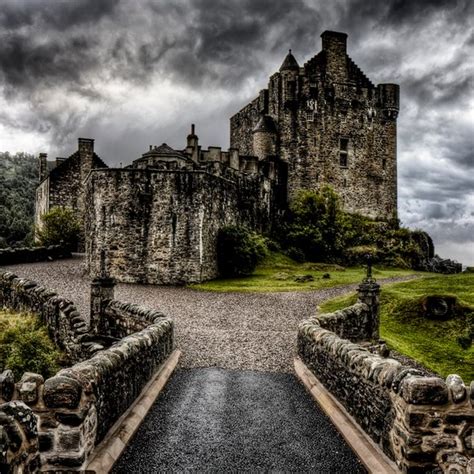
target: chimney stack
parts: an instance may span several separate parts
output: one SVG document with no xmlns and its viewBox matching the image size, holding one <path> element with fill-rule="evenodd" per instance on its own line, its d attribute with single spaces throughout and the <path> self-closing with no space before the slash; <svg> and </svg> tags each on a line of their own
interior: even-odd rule
<svg viewBox="0 0 474 474">
<path fill-rule="evenodd" d="M 331 79 L 336 82 L 343 82 L 347 77 L 347 64 L 346 60 L 347 46 L 347 34 L 339 32 L 329 31 L 325 31 L 321 34 L 322 42 L 322 48 L 326 56 L 326 70 Z"/>
</svg>

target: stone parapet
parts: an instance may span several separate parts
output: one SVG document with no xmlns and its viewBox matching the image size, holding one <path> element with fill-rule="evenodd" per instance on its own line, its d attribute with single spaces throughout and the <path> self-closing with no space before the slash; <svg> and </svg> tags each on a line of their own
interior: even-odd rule
<svg viewBox="0 0 474 474">
<path fill-rule="evenodd" d="M 0 308 L 5 307 L 18 311 L 37 314 L 42 322 L 47 326 L 51 338 L 58 347 L 65 351 L 73 361 L 81 360 L 84 356 L 80 341 L 83 336 L 90 330 L 87 321 L 79 312 L 73 302 L 65 298 L 60 297 L 54 292 L 31 280 L 20 278 L 10 272 L 0 272 Z"/>
<path fill-rule="evenodd" d="M 158 311 L 141 309 L 137 306 L 113 300 L 113 286 L 107 277 L 94 282 L 92 288 L 93 297 L 98 298 L 96 319 L 98 323 L 95 330 L 90 330 L 71 302 L 62 298 L 31 281 L 18 278 L 10 272 L 0 273 L 0 306 L 36 313 L 48 327 L 54 341 L 68 352 L 76 363 L 71 367 L 60 370 L 57 374 L 46 380 L 39 374 L 27 373 L 16 383 L 10 369 L 0 373 L 0 415 L 0 463 L 16 466 L 24 472 L 49 471 L 74 471 L 84 469 L 93 450 L 123 413 L 129 408 L 145 386 L 161 368 L 173 351 L 173 322 Z M 37 430 L 26 431 L 21 426 L 20 412 L 24 414 Z M 18 414 L 15 419 L 12 410 Z M 21 405 L 25 410 L 17 410 Z"/>
<path fill-rule="evenodd" d="M 370 345 L 353 342 L 364 334 L 365 319 L 369 313 L 367 304 L 359 302 L 354 305 L 337 312 L 316 317 L 302 323 L 299 328 L 298 339 L 298 354 L 307 367 L 342 404 L 349 413 L 389 458 L 396 462 L 401 471 L 409 473 L 428 472 L 446 472 L 469 473 L 473 470 L 474 382 L 468 388 L 458 375 L 450 375 L 446 380 L 436 377 L 427 377 L 422 372 L 403 365 L 395 359 L 386 358 L 372 352 Z"/>
</svg>

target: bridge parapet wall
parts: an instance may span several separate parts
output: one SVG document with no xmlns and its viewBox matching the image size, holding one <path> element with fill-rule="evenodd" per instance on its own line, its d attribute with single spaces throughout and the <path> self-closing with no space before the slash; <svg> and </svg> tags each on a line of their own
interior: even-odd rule
<svg viewBox="0 0 474 474">
<path fill-rule="evenodd" d="M 130 407 L 143 389 L 173 352 L 173 322 L 158 311 L 145 310 L 135 305 L 119 302 L 113 299 L 113 291 L 105 291 L 98 296 L 111 295 L 111 300 L 102 300 L 100 305 L 102 322 L 96 326 L 102 331 L 94 332 L 87 327 L 84 332 L 77 333 L 70 315 L 76 310 L 70 301 L 59 298 L 52 292 L 32 282 L 18 278 L 9 272 L 0 274 L 0 306 L 38 314 L 56 336 L 56 340 L 66 348 L 77 347 L 73 366 L 63 369 L 47 380 L 38 374 L 26 372 L 16 384 L 12 371 L 6 370 L 0 374 L 0 464 L 4 461 L 28 472 L 29 466 L 47 471 L 67 471 L 84 469 L 93 450 L 123 413 Z M 18 433 L 22 432 L 11 409 L 19 404 L 26 406 L 37 429 L 36 434 L 29 434 L 18 446 Z M 101 344 L 110 344 L 105 349 Z"/>
<path fill-rule="evenodd" d="M 384 357 L 376 352 L 373 346 L 366 337 L 366 342 L 358 342 L 369 318 L 370 306 L 360 301 L 354 305 L 337 312 L 319 316 L 303 322 L 299 327 L 298 340 L 298 355 L 308 368 L 342 404 L 348 412 L 389 458 L 395 461 L 403 472 L 449 472 L 472 473 L 474 453 L 474 380 L 468 388 L 459 376 L 451 375 L 445 380 L 438 377 L 430 377 L 418 370 L 404 365 L 395 359 Z"/>
</svg>

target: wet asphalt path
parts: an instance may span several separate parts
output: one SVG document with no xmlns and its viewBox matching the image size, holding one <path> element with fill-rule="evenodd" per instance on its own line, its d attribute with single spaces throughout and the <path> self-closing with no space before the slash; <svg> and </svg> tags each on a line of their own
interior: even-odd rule
<svg viewBox="0 0 474 474">
<path fill-rule="evenodd" d="M 366 472 L 350 449 L 327 418 L 317 407 L 294 376 L 289 374 L 229 370 L 213 368 L 181 369 L 174 374 L 148 414 L 134 438 L 121 457 L 112 472 L 116 474 L 171 472 L 270 472 L 357 473 Z"/>
</svg>

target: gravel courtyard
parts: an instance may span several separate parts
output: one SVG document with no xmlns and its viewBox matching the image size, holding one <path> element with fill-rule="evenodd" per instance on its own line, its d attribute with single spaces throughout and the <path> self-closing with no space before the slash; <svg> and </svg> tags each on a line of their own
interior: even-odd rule
<svg viewBox="0 0 474 474">
<path fill-rule="evenodd" d="M 118 300 L 135 303 L 147 308 L 157 309 L 170 316 L 175 322 L 177 347 L 183 352 L 180 362 L 182 368 L 203 367 L 218 367 L 232 369 L 280 372 L 292 372 L 292 367 L 298 323 L 314 313 L 317 305 L 329 298 L 354 290 L 356 285 L 305 292 L 255 293 L 228 293 L 206 292 L 179 287 L 162 287 L 145 285 L 117 284 L 115 296 Z M 66 260 L 29 264 L 13 265 L 5 268 L 21 277 L 32 279 L 55 291 L 59 294 L 74 301 L 80 312 L 88 317 L 89 311 L 89 278 L 85 275 L 82 257 L 76 257 Z"/>
</svg>

